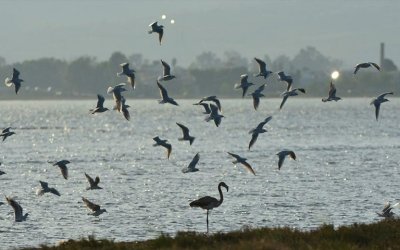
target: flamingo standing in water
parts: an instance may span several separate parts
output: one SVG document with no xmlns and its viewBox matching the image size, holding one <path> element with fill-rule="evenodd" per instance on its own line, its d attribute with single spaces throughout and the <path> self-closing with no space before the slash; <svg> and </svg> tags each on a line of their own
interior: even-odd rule
<svg viewBox="0 0 400 250">
<path fill-rule="evenodd" d="M 216 198 L 208 196 L 203 197 L 190 203 L 190 206 L 193 207 L 200 207 L 207 210 L 207 220 L 206 218 L 207 224 L 207 234 L 209 231 L 209 222 L 208 218 L 209 210 L 218 207 L 222 204 L 223 200 L 223 194 L 221 188 L 222 186 L 226 188 L 227 192 L 229 188 L 224 182 L 220 182 L 218 186 L 218 190 L 220 195 L 220 200 L 217 200 Z"/>
</svg>

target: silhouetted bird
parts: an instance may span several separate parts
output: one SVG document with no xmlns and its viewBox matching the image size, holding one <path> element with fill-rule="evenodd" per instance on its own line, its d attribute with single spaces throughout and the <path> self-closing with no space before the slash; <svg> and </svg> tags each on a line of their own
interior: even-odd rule
<svg viewBox="0 0 400 250">
<path fill-rule="evenodd" d="M 278 77 L 278 79 L 281 81 L 283 81 L 287 83 L 287 87 L 286 91 L 289 91 L 291 87 L 293 82 L 293 78 L 289 75 L 284 75 L 286 74 L 282 71 L 278 72 L 277 71 Z"/>
<path fill-rule="evenodd" d="M 384 93 L 375 98 L 371 101 L 370 105 L 374 104 L 375 108 L 376 120 L 378 121 L 379 114 L 381 102 L 382 103 L 389 101 L 389 100 L 384 97 L 389 94 L 393 95 L 393 92 L 387 92 L 385 93 Z"/>
<path fill-rule="evenodd" d="M 122 72 L 117 73 L 117 77 L 118 76 L 126 75 L 128 79 L 128 84 L 129 82 L 134 90 L 135 88 L 135 70 L 129 68 L 129 63 L 123 63 L 119 65 L 122 67 Z"/>
<path fill-rule="evenodd" d="M 258 64 L 259 68 L 259 73 L 255 75 L 255 77 L 262 76 L 263 76 L 265 80 L 269 75 L 273 73 L 272 71 L 267 70 L 266 65 L 266 63 L 260 59 L 255 57 L 254 59 L 255 59 Z"/>
<path fill-rule="evenodd" d="M 121 93 L 127 90 L 123 87 L 127 84 L 123 83 L 121 83 L 113 87 L 109 87 L 107 91 L 108 94 L 110 94 L 112 93 L 114 101 L 115 101 L 115 109 L 119 111 L 121 111 L 122 104 L 121 106 L 122 95 Z"/>
<path fill-rule="evenodd" d="M 238 164 L 236 163 L 241 163 L 248 171 L 255 175 L 255 173 L 253 169 L 249 163 L 245 161 L 247 160 L 247 159 L 240 156 L 239 155 L 228 152 L 227 153 L 236 159 L 231 163 Z"/>
<path fill-rule="evenodd" d="M 97 96 L 98 100 L 97 103 L 96 108 L 92 109 L 90 109 L 91 114 L 100 113 L 104 112 L 109 110 L 109 109 L 104 107 L 104 102 L 105 100 L 103 96 L 98 94 Z"/>
<path fill-rule="evenodd" d="M 172 149 L 172 145 L 166 142 L 169 140 L 163 140 L 158 137 L 160 136 L 157 136 L 152 139 L 157 143 L 153 144 L 153 146 L 161 146 L 167 149 L 167 158 L 169 159 Z"/>
<path fill-rule="evenodd" d="M 400 205 L 400 203 L 396 203 L 395 205 L 391 206 L 392 205 L 388 202 L 387 201 L 381 213 L 376 212 L 378 213 L 377 214 L 381 217 L 388 218 L 393 218 L 395 214 L 391 210 L 396 207 Z"/>
<path fill-rule="evenodd" d="M 356 74 L 360 68 L 368 68 L 372 66 L 376 68 L 376 69 L 380 71 L 380 67 L 375 63 L 371 62 L 368 62 L 364 63 L 360 63 L 355 66 L 354 74 Z"/>
<path fill-rule="evenodd" d="M 42 195 L 46 193 L 51 193 L 55 195 L 60 196 L 60 193 L 54 188 L 49 188 L 49 187 L 47 182 L 39 181 L 41 186 L 41 188 L 37 190 L 37 195 L 41 196 Z"/>
<path fill-rule="evenodd" d="M 324 98 L 323 97 L 322 102 L 332 101 L 336 101 L 336 102 L 342 98 L 336 96 L 336 88 L 332 81 L 331 80 L 330 84 L 328 96 L 328 98 Z"/>
<path fill-rule="evenodd" d="M 62 160 L 60 161 L 59 161 L 53 164 L 53 166 L 58 166 L 60 168 L 62 175 L 64 178 L 65 179 L 69 178 L 68 177 L 68 171 L 67 164 L 68 164 L 71 162 L 67 160 Z"/>
<path fill-rule="evenodd" d="M 278 153 L 277 154 L 279 158 L 278 165 L 278 170 L 280 170 L 280 168 L 281 168 L 284 161 L 286 157 L 287 156 L 288 156 L 294 160 L 296 160 L 296 156 L 294 152 L 289 150 L 284 150 Z"/>
<path fill-rule="evenodd" d="M 218 190 L 220 195 L 220 200 L 217 200 L 216 198 L 208 196 L 203 197 L 190 203 L 190 206 L 193 207 L 200 207 L 207 210 L 207 220 L 206 218 L 207 224 L 207 234 L 209 230 L 209 223 L 208 218 L 209 210 L 211 210 L 214 208 L 218 207 L 222 204 L 223 200 L 223 196 L 222 192 L 221 187 L 225 187 L 228 192 L 229 188 L 224 182 L 220 182 L 218 186 Z"/>
<path fill-rule="evenodd" d="M 211 112 L 210 108 L 208 103 L 204 103 L 205 102 L 201 103 L 196 103 L 192 105 L 199 105 L 203 106 L 203 107 L 205 111 L 204 110 L 203 114 L 210 114 Z"/>
<path fill-rule="evenodd" d="M 219 115 L 218 107 L 212 104 L 210 104 L 211 113 L 210 113 L 208 117 L 205 118 L 205 121 L 209 122 L 210 120 L 214 120 L 215 125 L 218 127 L 220 125 L 221 121 L 221 120 L 224 116 L 220 114 Z"/>
<path fill-rule="evenodd" d="M 161 85 L 159 81 L 157 81 L 158 89 L 159 87 L 161 97 L 162 99 L 158 101 L 160 103 L 158 104 L 170 103 L 170 104 L 178 106 L 178 103 L 172 98 L 168 96 L 168 93 L 166 89 Z"/>
<path fill-rule="evenodd" d="M 269 116 L 263 121 L 257 125 L 257 127 L 249 131 L 249 134 L 252 134 L 252 137 L 249 144 L 248 149 L 251 150 L 249 149 L 253 146 L 257 139 L 259 134 L 262 133 L 267 132 L 267 130 L 263 128 L 264 125 L 269 122 L 272 118 L 272 116 Z"/>
<path fill-rule="evenodd" d="M 15 93 L 17 94 L 21 86 L 21 83 L 25 80 L 20 79 L 19 77 L 20 73 L 17 69 L 13 68 L 13 72 L 12 77 L 11 79 L 7 77 L 5 80 L 5 85 L 9 87 L 11 87 L 13 84 L 15 88 Z"/>
<path fill-rule="evenodd" d="M 154 33 L 152 32 L 158 33 L 159 37 L 159 42 L 161 46 L 161 44 L 164 31 L 163 29 L 164 27 L 163 25 L 159 25 L 158 26 L 157 21 L 152 23 L 148 26 L 151 27 L 151 30 L 148 31 L 149 34 Z"/>
<path fill-rule="evenodd" d="M 92 211 L 94 212 L 88 215 L 98 216 L 105 212 L 107 212 L 106 209 L 100 209 L 102 208 L 98 205 L 94 203 L 83 197 L 82 198 L 82 199 L 84 203 L 87 207 L 88 208 Z"/>
<path fill-rule="evenodd" d="M 181 128 L 183 135 L 183 137 L 182 138 L 178 138 L 178 140 L 183 141 L 181 140 L 186 140 L 190 142 L 190 145 L 192 145 L 192 144 L 195 139 L 195 137 L 189 135 L 189 129 L 185 126 L 179 123 L 175 123 Z"/>
<path fill-rule="evenodd" d="M 204 97 L 198 102 L 201 103 L 202 103 L 206 101 L 210 101 L 215 103 L 220 111 L 222 111 L 222 107 L 220 102 L 218 98 L 215 96 L 207 96 L 209 97 Z"/>
<path fill-rule="evenodd" d="M 16 202 L 13 198 L 5 196 L 6 199 L 8 204 L 13 208 L 14 212 L 14 218 L 15 222 L 21 222 L 26 220 L 29 214 L 30 213 L 27 213 L 23 214 L 23 209 L 18 202 Z"/>
<path fill-rule="evenodd" d="M 171 71 L 170 67 L 165 61 L 161 60 L 161 61 L 163 68 L 163 76 L 158 78 L 159 81 L 166 81 L 176 78 L 176 76 L 175 75 L 171 75 L 170 71 Z"/>
<path fill-rule="evenodd" d="M 0 135 L 0 137 L 3 137 L 3 141 L 4 141 L 10 136 L 15 134 L 15 132 L 10 131 L 11 127 L 10 127 L 3 129 Z"/>
<path fill-rule="evenodd" d="M 90 185 L 90 186 L 85 189 L 87 190 L 102 189 L 102 188 L 98 186 L 98 185 L 100 181 L 100 179 L 97 175 L 95 179 L 91 178 L 88 174 L 85 173 L 85 176 Z"/>
<path fill-rule="evenodd" d="M 259 106 L 260 100 L 261 97 L 265 97 L 264 96 L 261 92 L 264 90 L 265 86 L 265 84 L 262 85 L 255 90 L 252 94 L 249 94 L 252 96 L 253 100 L 253 106 L 256 111 Z"/>
<path fill-rule="evenodd" d="M 192 160 L 188 166 L 189 167 L 187 167 L 183 169 L 182 170 L 183 173 L 196 172 L 200 170 L 194 167 L 197 165 L 197 164 L 200 158 L 200 157 L 199 153 L 197 153 Z"/>
<path fill-rule="evenodd" d="M 282 93 L 283 99 L 280 106 L 280 108 L 281 110 L 283 106 L 288 98 L 288 97 L 292 96 L 296 96 L 298 95 L 297 91 L 299 91 L 303 93 L 305 93 L 305 89 L 301 88 L 296 88 L 289 91 L 285 91 L 287 92 Z"/>
<path fill-rule="evenodd" d="M 235 84 L 234 88 L 237 89 L 242 88 L 243 92 L 242 93 L 242 97 L 243 99 L 247 91 L 250 86 L 255 85 L 252 83 L 248 82 L 248 75 L 246 74 L 244 74 L 240 76 L 241 80 L 241 81 L 242 82 Z"/>
</svg>

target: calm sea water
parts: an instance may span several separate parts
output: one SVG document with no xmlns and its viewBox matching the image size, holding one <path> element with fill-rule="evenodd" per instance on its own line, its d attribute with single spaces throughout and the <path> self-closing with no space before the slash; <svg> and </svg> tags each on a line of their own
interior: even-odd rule
<svg viewBox="0 0 400 250">
<path fill-rule="evenodd" d="M 154 100 L 133 100 L 128 98 L 132 120 L 128 122 L 117 112 L 111 111 L 98 115 L 88 115 L 88 109 L 95 105 L 96 101 L 0 101 L 0 128 L 14 126 L 16 134 L 1 144 L 1 169 L 8 174 L 0 176 L 1 193 L 15 198 L 30 215 L 25 222 L 15 224 L 11 207 L 6 204 L 0 206 L 0 240 L 1 248 L 55 244 L 61 240 L 91 235 L 121 241 L 132 241 L 153 238 L 163 233 L 173 234 L 178 231 L 206 232 L 206 212 L 199 208 L 189 208 L 190 201 L 206 195 L 218 197 L 217 185 L 222 180 L 230 187 L 229 192 L 224 192 L 224 203 L 210 214 L 210 232 L 237 230 L 245 226 L 258 227 L 271 227 L 286 226 L 307 230 L 329 223 L 339 226 L 356 222 L 365 223 L 379 220 L 375 212 L 380 211 L 385 201 L 395 202 L 399 198 L 400 100 L 395 98 L 382 105 L 380 121 L 375 121 L 374 107 L 369 105 L 370 98 L 348 99 L 335 103 L 322 103 L 320 99 L 290 98 L 281 112 L 277 111 L 281 99 L 262 99 L 259 110 L 254 111 L 251 100 L 222 100 L 224 118 L 219 129 L 212 123 L 205 122 L 201 107 L 193 106 L 194 100 L 178 100 L 181 106 L 160 105 Z M 274 117 L 266 126 L 268 132 L 260 135 L 251 152 L 247 149 L 251 136 L 247 133 L 270 114 Z M 82 195 L 105 208 L 109 211 L 98 218 L 89 215 L 81 200 Z M 234 166 L 227 151 L 246 157 L 256 172 L 255 177 L 240 166 Z M 39 186 L 39 180 L 46 181 L 61 192 L 61 197 L 49 194 L 39 197 L 34 193 Z M 277 169 L 277 152 L 283 149 L 295 150 L 298 160 L 286 160 L 281 170 Z M 169 140 L 173 146 L 171 158 L 167 160 L 164 148 L 151 146 L 156 135 Z M 196 138 L 192 146 L 176 139 L 182 135 L 176 121 L 186 125 Z M 86 191 L 85 172 L 94 177 L 99 174 L 103 190 Z M 59 170 L 47 161 L 70 159 L 68 180 L 63 179 Z M 197 152 L 200 152 L 199 172 L 186 174 L 181 172 Z M 106 106 L 112 107 L 112 100 L 106 100 Z"/>
</svg>

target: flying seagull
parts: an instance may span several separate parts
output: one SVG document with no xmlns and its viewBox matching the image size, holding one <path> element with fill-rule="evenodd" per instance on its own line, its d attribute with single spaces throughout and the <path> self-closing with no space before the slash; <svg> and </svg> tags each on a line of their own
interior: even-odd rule
<svg viewBox="0 0 400 250">
<path fill-rule="evenodd" d="M 222 204 L 223 200 L 223 196 L 222 192 L 221 187 L 225 187 L 228 192 L 229 187 L 223 182 L 220 182 L 218 186 L 218 190 L 220 195 L 220 200 L 217 200 L 216 198 L 208 196 L 203 197 L 190 203 L 190 207 L 199 207 L 207 210 L 207 220 L 206 218 L 207 224 L 207 234 L 209 230 L 209 223 L 208 218 L 209 210 L 211 210 L 218 207 Z"/>
<path fill-rule="evenodd" d="M 171 75 L 170 71 L 171 71 L 169 64 L 168 65 L 165 61 L 161 60 L 161 61 L 163 68 L 163 76 L 158 78 L 159 81 L 166 81 L 171 80 L 175 78 L 177 77 L 175 75 Z"/>
<path fill-rule="evenodd" d="M 195 139 L 195 137 L 189 135 L 189 129 L 185 126 L 179 123 L 175 123 L 181 128 L 183 135 L 183 137 L 178 139 L 178 140 L 183 141 L 181 140 L 186 140 L 190 142 L 190 145 L 192 145 L 192 144 Z"/>
<path fill-rule="evenodd" d="M 393 218 L 394 214 L 395 216 L 394 212 L 390 211 L 394 208 L 400 205 L 400 203 L 397 203 L 392 206 L 390 206 L 392 205 L 388 202 L 387 201 L 383 209 L 382 208 L 382 212 L 380 213 L 377 212 L 378 216 L 386 218 Z"/>
<path fill-rule="evenodd" d="M 49 188 L 48 183 L 43 181 L 39 181 L 41 186 L 41 188 L 37 190 L 36 194 L 40 196 L 46 193 L 51 193 L 55 195 L 60 196 L 60 193 L 54 188 Z"/>
<path fill-rule="evenodd" d="M 242 93 L 242 97 L 243 99 L 247 91 L 250 86 L 255 85 L 252 83 L 248 82 L 248 75 L 246 74 L 244 74 L 240 76 L 241 80 L 240 83 L 235 84 L 234 87 L 236 89 L 242 88 L 243 92 Z"/>
<path fill-rule="evenodd" d="M 255 77 L 262 76 L 263 76 L 265 80 L 269 75 L 273 73 L 273 72 L 266 69 L 266 63 L 262 60 L 258 58 L 254 57 L 256 58 L 254 58 L 258 64 L 259 68 L 259 73 L 255 75 Z"/>
<path fill-rule="evenodd" d="M 281 168 L 286 157 L 287 156 L 288 156 L 294 160 L 296 160 L 296 156 L 294 152 L 289 150 L 284 150 L 278 153 L 277 154 L 279 158 L 278 165 L 278 170 L 280 170 L 280 168 Z"/>
<path fill-rule="evenodd" d="M 90 186 L 85 189 L 87 190 L 102 189 L 102 188 L 98 186 L 98 185 L 100 181 L 100 179 L 97 175 L 95 179 L 91 178 L 88 174 L 85 173 L 85 176 L 90 185 Z"/>
<path fill-rule="evenodd" d="M 188 166 L 189 167 L 187 167 L 183 169 L 182 170 L 183 173 L 196 172 L 200 170 L 196 168 L 196 166 L 200 158 L 200 157 L 199 153 L 197 153 L 192 160 Z"/>
<path fill-rule="evenodd" d="M 292 96 L 296 96 L 298 95 L 297 91 L 299 91 L 303 93 L 305 93 L 305 89 L 301 88 L 296 88 L 289 91 L 284 91 L 286 92 L 282 93 L 283 99 L 280 105 L 280 109 L 282 109 L 283 106 L 288 98 L 288 97 Z"/>
<path fill-rule="evenodd" d="M 379 72 L 380 70 L 379 64 L 378 66 L 376 63 L 370 62 L 366 62 L 364 63 L 360 63 L 355 66 L 354 74 L 356 74 L 360 68 L 368 68 L 372 66 L 376 68 Z"/>
<path fill-rule="evenodd" d="M 159 42 L 161 46 L 161 44 L 164 31 L 163 29 L 164 27 L 163 25 L 159 25 L 158 26 L 157 21 L 152 23 L 148 26 L 151 27 L 151 30 L 148 31 L 149 34 L 154 33 L 152 32 L 158 33 L 159 37 Z"/>
<path fill-rule="evenodd" d="M 92 211 L 94 212 L 88 215 L 98 216 L 105 212 L 107 212 L 106 209 L 100 209 L 102 208 L 98 205 L 94 203 L 83 197 L 82 198 L 82 199 L 84 203 L 87 207 L 88 208 Z"/>
<path fill-rule="evenodd" d="M 119 65 L 122 67 L 122 72 L 118 72 L 117 75 L 118 76 L 126 75 L 128 79 L 128 84 L 129 82 L 134 90 L 135 88 L 135 70 L 129 68 L 129 63 L 123 63 Z"/>
<path fill-rule="evenodd" d="M 3 137 L 3 142 L 10 136 L 15 134 L 15 132 L 10 131 L 11 127 L 9 127 L 4 129 L 3 129 L 0 135 L 0 137 Z"/>
<path fill-rule="evenodd" d="M 260 102 L 260 98 L 265 96 L 263 95 L 265 94 L 262 94 L 263 89 L 264 91 L 265 85 L 264 83 L 263 85 L 262 85 L 255 90 L 252 94 L 249 94 L 252 96 L 253 100 L 253 106 L 256 111 L 258 107 Z"/>
<path fill-rule="evenodd" d="M 210 113 L 208 117 L 205 118 L 205 121 L 209 122 L 210 120 L 214 120 L 215 125 L 218 127 L 220 125 L 221 121 L 221 120 L 224 116 L 220 114 L 219 115 L 218 107 L 212 104 L 210 104 L 211 113 Z"/>
<path fill-rule="evenodd" d="M 157 143 L 153 144 L 153 146 L 161 146 L 167 149 L 167 158 L 169 159 L 172 149 L 172 145 L 166 142 L 169 140 L 163 140 L 158 137 L 160 136 L 157 136 L 152 139 Z"/>
<path fill-rule="evenodd" d="M 62 175 L 64 178 L 65 179 L 69 178 L 68 177 L 68 171 L 67 164 L 68 164 L 71 162 L 67 160 L 62 160 L 60 161 L 59 161 L 53 164 L 53 166 L 58 166 L 60 168 Z"/>
<path fill-rule="evenodd" d="M 206 97 L 203 97 L 199 102 L 199 104 L 207 101 L 210 102 L 208 101 L 214 102 L 217 106 L 220 112 L 221 110 L 222 112 L 222 107 L 220 102 L 218 98 L 215 96 L 210 96 Z"/>
<path fill-rule="evenodd" d="M 7 77 L 5 80 L 5 84 L 7 87 L 11 87 L 14 83 L 15 90 L 16 95 L 17 94 L 21 86 L 21 83 L 25 80 L 20 79 L 19 77 L 20 73 L 17 69 L 13 68 L 13 72 L 12 77 L 11 79 Z"/>
<path fill-rule="evenodd" d="M 328 96 L 328 98 L 324 98 L 323 97 L 322 102 L 332 101 L 336 101 L 336 102 L 340 100 L 341 100 L 341 98 L 336 96 L 336 88 L 332 81 L 331 80 L 330 84 Z"/>
<path fill-rule="evenodd" d="M 201 102 L 203 103 L 196 103 L 192 105 L 199 105 L 203 106 L 203 107 L 205 111 L 204 110 L 203 114 L 210 114 L 211 112 L 209 104 L 207 103 Z"/>
<path fill-rule="evenodd" d="M 127 84 L 123 83 L 121 83 L 113 87 L 109 87 L 107 91 L 108 94 L 110 94 L 112 93 L 114 101 L 115 101 L 115 109 L 119 111 L 121 111 L 122 103 L 121 105 L 122 97 L 122 92 L 126 91 L 127 90 L 123 87 Z"/>
<path fill-rule="evenodd" d="M 292 76 L 288 75 L 284 75 L 286 74 L 282 71 L 278 72 L 277 71 L 278 77 L 278 79 L 281 81 L 283 81 L 287 83 L 287 87 L 286 91 L 289 91 L 292 85 L 293 81 L 293 80 Z"/>
<path fill-rule="evenodd" d="M 105 100 L 103 96 L 98 94 L 97 97 L 98 99 L 96 107 L 94 109 L 90 109 L 91 114 L 100 113 L 104 112 L 109 110 L 109 109 L 104 107 L 104 102 Z"/>
<path fill-rule="evenodd" d="M 250 164 L 246 162 L 247 159 L 240 156 L 239 155 L 228 152 L 227 153 L 236 159 L 231 163 L 238 164 L 236 163 L 241 163 L 246 169 L 254 175 L 255 175 L 255 173 L 253 169 Z"/>
<path fill-rule="evenodd" d="M 389 101 L 389 100 L 384 97 L 389 94 L 392 95 L 393 95 L 393 92 L 387 92 L 385 93 L 384 93 L 375 98 L 371 101 L 370 105 L 374 104 L 375 108 L 375 110 L 376 120 L 378 121 L 379 114 L 381 102 L 382 103 Z"/>
<path fill-rule="evenodd" d="M 257 127 L 249 131 L 249 134 L 252 134 L 252 137 L 249 144 L 248 149 L 251 150 L 249 149 L 253 146 L 257 139 L 259 134 L 262 133 L 267 132 L 267 130 L 263 128 L 264 125 L 269 122 L 272 118 L 272 116 L 269 116 L 263 121 L 257 125 Z"/>
<path fill-rule="evenodd" d="M 18 202 L 16 202 L 13 198 L 5 196 L 6 199 L 8 204 L 13 208 L 14 212 L 14 216 L 15 222 L 21 222 L 26 220 L 29 214 L 30 213 L 27 213 L 23 214 L 23 209 Z"/>
<path fill-rule="evenodd" d="M 157 79 L 157 84 L 160 91 L 160 94 L 162 99 L 158 101 L 160 103 L 158 104 L 170 103 L 170 104 L 178 106 L 178 103 L 172 98 L 168 96 L 168 93 L 166 89 L 162 86 L 158 80 Z"/>
</svg>

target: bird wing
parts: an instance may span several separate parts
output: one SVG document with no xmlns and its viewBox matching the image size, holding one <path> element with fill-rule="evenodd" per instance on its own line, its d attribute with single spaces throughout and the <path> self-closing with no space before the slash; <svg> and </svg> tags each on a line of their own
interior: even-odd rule
<svg viewBox="0 0 400 250">
<path fill-rule="evenodd" d="M 217 115 L 218 113 L 218 107 L 212 104 L 209 104 L 209 106 L 211 110 L 211 114 L 213 114 Z"/>
<path fill-rule="evenodd" d="M 200 158 L 200 157 L 199 153 L 197 153 L 189 164 L 188 167 L 190 169 L 194 169 L 198 162 Z"/>
<path fill-rule="evenodd" d="M 241 84 L 246 84 L 248 79 L 248 75 L 247 74 L 243 74 L 242 76 L 241 74 Z"/>
<path fill-rule="evenodd" d="M 20 73 L 17 69 L 13 68 L 13 72 L 12 79 L 18 79 L 20 74 Z"/>
<path fill-rule="evenodd" d="M 85 172 L 85 176 L 90 185 L 91 186 L 95 185 L 95 181 L 92 179 L 94 178 L 92 178 L 87 174 Z"/>
<path fill-rule="evenodd" d="M 328 97 L 332 97 L 331 98 L 336 96 L 336 88 L 332 81 L 330 83 Z"/>
<path fill-rule="evenodd" d="M 50 188 L 49 191 L 54 194 L 58 196 L 60 196 L 60 193 L 58 192 L 59 191 L 54 188 Z"/>
<path fill-rule="evenodd" d="M 15 93 L 17 94 L 21 86 L 22 85 L 18 82 L 14 82 L 15 89 Z"/>
<path fill-rule="evenodd" d="M 388 92 L 384 93 L 378 96 L 377 99 L 383 99 L 386 95 L 390 94 L 391 95 L 395 94 L 392 92 Z"/>
<path fill-rule="evenodd" d="M 358 71 L 360 67 L 360 64 L 357 64 L 355 67 L 354 73 L 355 75 Z"/>
<path fill-rule="evenodd" d="M 255 92 L 257 93 L 261 93 L 264 89 L 266 84 L 263 84 L 257 88 Z"/>
<path fill-rule="evenodd" d="M 369 63 L 376 68 L 376 69 L 380 71 L 380 66 L 375 63 L 371 62 Z"/>
<path fill-rule="evenodd" d="M 161 61 L 163 68 L 163 76 L 171 75 L 170 74 L 170 67 L 165 61 L 161 60 Z"/>
<path fill-rule="evenodd" d="M 15 220 L 19 220 L 23 215 L 23 210 L 21 206 L 12 198 L 8 197 L 6 197 L 6 199 L 8 203 L 13 209 L 14 210 Z"/>
<path fill-rule="evenodd" d="M 95 106 L 99 108 L 103 107 L 105 100 L 105 99 L 102 95 L 98 94 L 97 95 L 98 100 L 97 102 L 97 106 Z"/>
<path fill-rule="evenodd" d="M 259 66 L 259 72 L 263 72 L 266 71 L 266 63 L 260 59 L 255 57 L 254 59 L 255 59 Z"/>
<path fill-rule="evenodd" d="M 260 98 L 258 96 L 254 95 L 253 96 L 253 105 L 255 110 L 257 110 L 258 107 L 260 102 Z"/>
<path fill-rule="evenodd" d="M 213 97 L 212 101 L 215 102 L 219 110 L 221 111 L 222 107 L 221 108 L 221 104 L 219 100 L 220 99 L 214 98 Z"/>
<path fill-rule="evenodd" d="M 158 80 L 157 79 L 157 84 L 159 88 L 161 97 L 163 100 L 166 99 L 168 99 L 168 94 L 166 89 L 160 84 Z"/>
<path fill-rule="evenodd" d="M 130 114 L 128 108 L 127 110 L 128 105 L 126 106 L 122 106 L 121 110 L 123 115 L 125 119 L 129 121 L 130 119 Z"/>
<path fill-rule="evenodd" d="M 378 120 L 380 108 L 380 103 L 378 102 L 374 102 L 375 110 L 376 120 Z"/>
<path fill-rule="evenodd" d="M 161 29 L 158 31 L 159 37 L 159 42 L 161 46 L 163 34 L 164 33 L 163 29 Z"/>
<path fill-rule="evenodd" d="M 123 73 L 130 71 L 129 70 L 129 63 L 123 63 L 119 65 L 122 67 Z"/>
<path fill-rule="evenodd" d="M 130 74 L 128 77 L 128 81 L 131 85 L 134 90 L 135 88 L 135 75 L 134 74 Z"/>
<path fill-rule="evenodd" d="M 175 123 L 182 129 L 183 135 L 184 137 L 189 136 L 189 129 L 185 126 L 179 123 Z"/>
<path fill-rule="evenodd" d="M 307 93 L 306 92 L 304 88 L 298 88 L 294 90 L 297 90 L 303 93 Z"/>
<path fill-rule="evenodd" d="M 249 151 L 250 149 L 254 144 L 256 141 L 258 137 L 259 133 L 254 133 L 253 132 L 252 137 L 249 143 L 249 147 L 248 145 Z"/>
<path fill-rule="evenodd" d="M 172 98 L 169 98 L 168 101 L 168 103 L 178 106 L 179 106 L 177 102 Z"/>
<path fill-rule="evenodd" d="M 2 134 L 5 133 L 11 132 L 10 131 L 11 127 L 8 127 L 2 130 Z"/>
<path fill-rule="evenodd" d="M 253 169 L 250 164 L 245 161 L 241 163 L 243 164 L 241 165 L 245 166 L 246 169 L 252 173 L 253 173 L 254 176 L 255 174 L 255 173 Z"/>
<path fill-rule="evenodd" d="M 66 165 L 64 164 L 58 164 L 57 165 L 60 169 L 63 177 L 65 178 L 63 179 L 68 179 L 68 169 Z"/>
<path fill-rule="evenodd" d="M 157 21 L 154 22 L 149 25 L 149 27 L 152 27 L 152 29 L 156 28 L 158 26 Z"/>
<path fill-rule="evenodd" d="M 192 207 L 200 207 L 204 209 L 208 209 L 208 207 L 212 204 L 218 204 L 218 200 L 216 198 L 208 196 L 204 196 L 206 197 L 201 197 L 200 199 L 193 201 L 189 204 L 191 208 Z"/>
<path fill-rule="evenodd" d="M 279 171 L 282 166 L 285 159 L 285 156 L 283 155 L 277 155 L 279 156 L 278 167 Z"/>
<path fill-rule="evenodd" d="M 242 157 L 239 156 L 239 155 L 228 152 L 227 153 L 238 160 L 242 158 Z"/>
<path fill-rule="evenodd" d="M 100 181 L 100 179 L 97 175 L 94 182 L 95 185 L 98 185 Z"/>
<path fill-rule="evenodd" d="M 41 186 L 43 189 L 47 189 L 48 187 L 48 183 L 43 181 L 39 181 Z"/>
<path fill-rule="evenodd" d="M 82 198 L 82 199 L 84 203 L 87 207 L 93 211 L 97 211 L 100 210 L 100 206 L 94 203 L 83 197 Z"/>
<path fill-rule="evenodd" d="M 164 144 L 166 145 L 162 145 L 167 149 L 167 158 L 169 159 L 172 149 L 172 145 L 167 143 Z"/>
<path fill-rule="evenodd" d="M 283 99 L 280 105 L 280 109 L 282 109 L 282 108 L 289 96 L 290 95 L 285 94 L 283 97 Z"/>
</svg>

